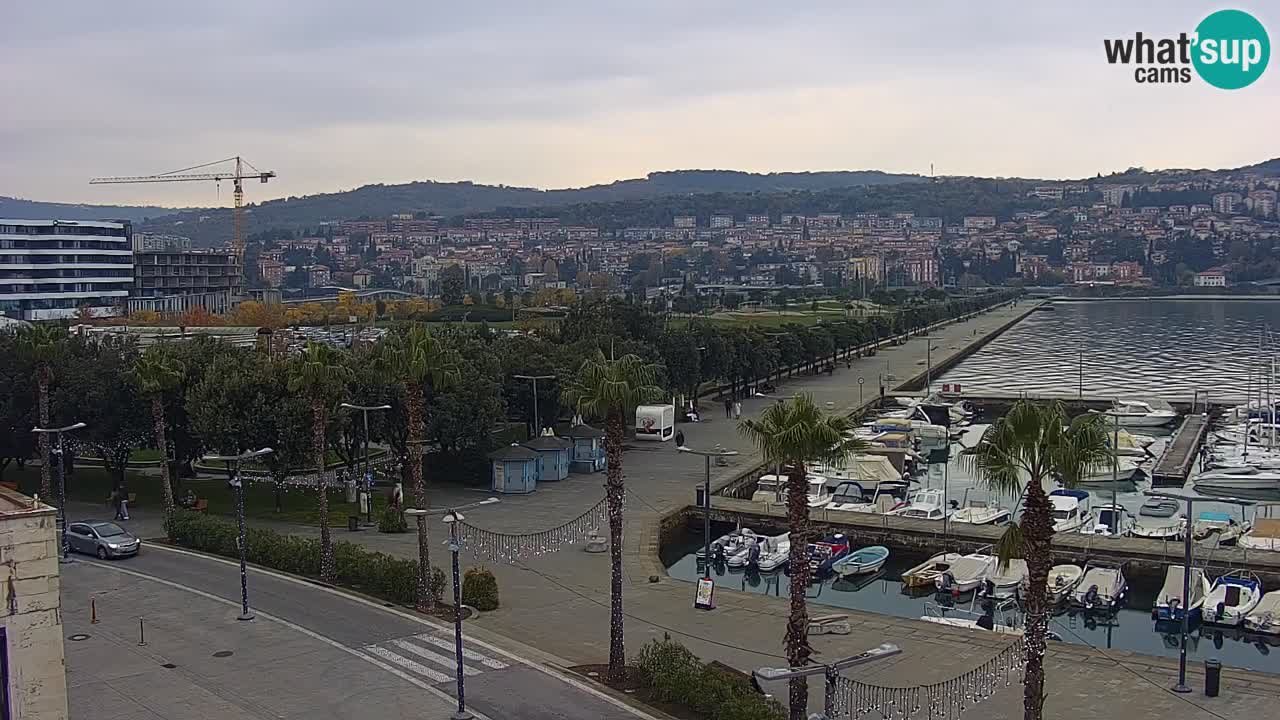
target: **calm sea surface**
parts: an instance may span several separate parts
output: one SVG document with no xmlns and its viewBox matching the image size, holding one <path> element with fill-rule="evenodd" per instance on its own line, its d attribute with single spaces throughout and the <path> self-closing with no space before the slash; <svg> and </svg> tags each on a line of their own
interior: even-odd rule
<svg viewBox="0 0 1280 720">
<path fill-rule="evenodd" d="M 1148 396 L 1174 400 L 1190 400 L 1197 389 L 1219 399 L 1246 397 L 1251 371 L 1255 382 L 1260 364 L 1259 340 L 1264 331 L 1280 329 L 1280 300 L 1180 300 L 1158 299 L 1052 303 L 1053 311 L 1037 311 L 944 374 L 942 381 L 962 384 L 966 393 L 1030 393 L 1076 395 L 1082 370 L 1084 396 Z"/>
</svg>

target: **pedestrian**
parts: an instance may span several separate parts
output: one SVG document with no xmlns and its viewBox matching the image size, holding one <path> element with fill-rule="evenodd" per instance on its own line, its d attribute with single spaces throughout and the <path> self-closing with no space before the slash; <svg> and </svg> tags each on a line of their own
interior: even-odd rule
<svg viewBox="0 0 1280 720">
<path fill-rule="evenodd" d="M 723 402 L 724 402 L 725 417 L 727 419 L 731 418 L 732 413 L 733 401 L 730 397 L 726 395 Z"/>
<path fill-rule="evenodd" d="M 677 430 L 675 436 L 675 443 L 677 448 L 684 447 L 685 445 L 685 437 L 682 430 Z"/>
<path fill-rule="evenodd" d="M 742 409 L 742 404 L 740 400 L 736 400 L 733 405 L 734 413 L 734 419 L 741 419 Z"/>
<path fill-rule="evenodd" d="M 127 519 L 125 507 L 125 493 L 122 486 L 113 491 L 112 500 L 115 507 L 115 511 L 114 520 L 123 520 Z"/>
</svg>

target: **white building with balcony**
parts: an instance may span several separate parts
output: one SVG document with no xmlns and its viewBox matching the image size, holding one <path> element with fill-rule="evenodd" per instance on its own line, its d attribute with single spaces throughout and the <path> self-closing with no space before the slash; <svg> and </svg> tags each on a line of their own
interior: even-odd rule
<svg viewBox="0 0 1280 720">
<path fill-rule="evenodd" d="M 124 305 L 133 284 L 133 257 L 130 227 L 126 222 L 0 219 L 0 315 L 25 320 L 47 320 L 73 318 L 83 307 L 94 316 L 112 316 Z"/>
</svg>

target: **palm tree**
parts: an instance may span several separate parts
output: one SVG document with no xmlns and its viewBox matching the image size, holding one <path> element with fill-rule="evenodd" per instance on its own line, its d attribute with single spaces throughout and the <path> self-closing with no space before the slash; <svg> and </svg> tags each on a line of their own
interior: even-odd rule
<svg viewBox="0 0 1280 720">
<path fill-rule="evenodd" d="M 766 465 L 781 465 L 787 474 L 787 496 L 788 522 L 791 542 L 789 560 L 790 594 L 790 613 L 785 636 L 786 655 L 792 668 L 808 665 L 812 650 L 807 641 L 808 619 L 805 593 L 809 584 L 809 565 L 807 550 L 810 528 L 808 501 L 807 465 L 811 463 L 838 464 L 863 446 L 862 442 L 850 436 L 856 424 L 849 416 L 831 415 L 821 411 L 810 394 L 802 394 L 789 401 L 777 403 L 767 408 L 758 419 L 740 421 L 739 430 L 759 450 Z M 801 677 L 790 680 L 790 717 L 794 720 L 802 720 L 806 717 L 808 694 L 807 680 Z"/>
<path fill-rule="evenodd" d="M 391 340 L 385 363 L 386 371 L 398 379 L 405 397 L 405 409 L 408 422 L 409 471 L 414 494 L 415 508 L 425 510 L 428 506 L 423 463 L 426 439 L 426 397 L 429 392 L 446 389 L 458 380 L 461 360 L 457 353 L 421 326 L 416 325 Z M 417 610 L 428 613 L 434 606 L 436 598 L 430 587 L 431 570 L 429 536 L 427 518 L 419 513 L 416 517 L 419 551 L 417 587 Z"/>
<path fill-rule="evenodd" d="M 328 515 L 328 484 L 325 478 L 327 450 L 327 427 L 329 410 L 343 394 L 344 384 L 351 371 L 344 365 L 342 353 L 329 345 L 308 343 L 301 356 L 293 361 L 289 374 L 288 389 L 306 396 L 311 406 L 314 462 L 317 470 L 318 504 L 321 533 L 321 579 L 331 582 L 335 574 L 333 550 Z"/>
<path fill-rule="evenodd" d="M 1037 404 L 1021 400 L 985 432 L 976 452 L 968 457 L 969 466 L 993 493 L 1014 496 L 1022 494 L 1023 509 L 1019 522 L 1011 523 L 995 547 L 1001 563 L 1006 566 L 1012 557 L 1025 557 L 1030 582 L 1024 600 L 1025 616 L 1024 720 L 1041 720 L 1044 690 L 1043 656 L 1045 651 L 1048 619 L 1046 603 L 1047 577 L 1052 565 L 1051 550 L 1053 527 L 1050 501 L 1044 487 L 1046 481 L 1055 479 L 1070 488 L 1089 472 L 1110 462 L 1112 458 L 1104 425 L 1100 415 L 1081 415 L 1068 424 L 1064 407 L 1061 403 Z"/>
<path fill-rule="evenodd" d="M 50 424 L 49 386 L 53 379 L 53 363 L 66 339 L 65 329 L 60 326 L 42 325 L 33 325 L 19 330 L 18 339 L 19 345 L 24 355 L 34 366 L 34 379 L 37 387 L 39 424 L 46 429 Z M 39 433 L 39 443 L 41 458 L 41 494 L 47 503 L 54 499 L 50 464 L 50 442 L 48 433 Z"/>
<path fill-rule="evenodd" d="M 611 598 L 610 641 L 608 682 L 622 682 L 625 671 L 625 653 L 623 627 L 622 564 L 624 484 L 622 470 L 622 454 L 626 417 L 633 415 L 638 405 L 657 399 L 663 395 L 662 389 L 656 386 L 657 366 L 635 355 L 628 354 L 616 359 L 607 358 L 602 351 L 598 350 L 584 360 L 576 376 L 566 387 L 564 393 L 565 401 L 587 415 L 605 418 L 605 445 L 607 465 L 606 500 L 610 530 Z"/>
<path fill-rule="evenodd" d="M 185 368 L 181 361 L 171 355 L 164 346 L 157 345 L 150 348 L 142 355 L 133 371 L 134 380 L 144 396 L 150 399 L 155 443 L 162 456 L 162 479 L 165 526 L 168 533 L 174 509 L 174 497 L 168 457 L 166 426 L 165 396 L 182 384 Z"/>
</svg>

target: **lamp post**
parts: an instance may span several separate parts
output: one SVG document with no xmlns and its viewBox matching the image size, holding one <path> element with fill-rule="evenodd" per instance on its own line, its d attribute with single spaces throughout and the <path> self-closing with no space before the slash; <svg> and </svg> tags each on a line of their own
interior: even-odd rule
<svg viewBox="0 0 1280 720">
<path fill-rule="evenodd" d="M 824 710 L 820 720 L 835 720 L 836 706 L 836 682 L 843 670 L 858 666 L 897 655 L 901 653 L 900 647 L 891 643 L 885 643 L 862 653 L 827 664 L 819 664 L 798 668 L 759 668 L 753 671 L 753 678 L 765 681 L 777 681 L 810 676 L 821 674 L 825 676 Z M 812 715 L 809 720 L 815 720 Z"/>
<path fill-rule="evenodd" d="M 56 455 L 58 463 L 58 491 L 59 497 L 58 501 L 59 517 L 61 524 L 61 556 L 59 562 L 64 563 L 71 563 L 67 533 L 66 502 L 65 485 L 65 468 L 63 434 L 86 427 L 86 423 L 78 422 L 68 426 L 57 428 L 46 428 L 34 427 L 32 432 L 38 434 L 56 434 L 56 447 L 52 452 Z M 42 460 L 47 463 L 50 459 L 46 457 Z"/>
<path fill-rule="evenodd" d="M 532 381 L 533 402 L 534 410 L 534 422 L 535 428 L 534 437 L 540 435 L 542 430 L 541 419 L 538 413 L 537 380 L 548 380 L 555 379 L 556 375 L 529 375 L 515 374 L 514 378 Z"/>
<path fill-rule="evenodd" d="M 724 450 L 718 448 L 711 451 L 702 451 L 682 446 L 677 448 L 679 452 L 687 453 L 704 457 L 705 464 L 703 505 L 704 513 L 704 562 L 705 570 L 704 579 L 710 580 L 711 576 L 710 532 L 710 515 L 711 511 L 710 490 L 710 470 L 712 458 L 719 458 L 739 455 L 737 451 Z"/>
<path fill-rule="evenodd" d="M 366 524 L 371 526 L 372 494 L 372 479 L 369 454 L 369 435 L 368 412 L 373 411 L 383 411 L 391 409 L 391 405 L 363 406 L 343 402 L 338 407 L 345 409 L 360 411 L 363 417 L 364 488 L 366 495 Z"/>
<path fill-rule="evenodd" d="M 451 716 L 451 720 L 470 720 L 474 716 L 466 709 L 463 658 L 461 586 L 459 568 L 459 553 L 461 549 L 458 525 L 465 519 L 460 510 L 472 508 L 499 502 L 499 498 L 491 497 L 482 501 L 444 510 L 433 511 L 417 509 L 405 509 L 405 515 L 422 516 L 442 514 L 442 521 L 450 526 L 450 538 L 448 543 L 452 558 L 452 572 L 454 603 L 454 618 L 456 669 L 457 709 Z"/>
<path fill-rule="evenodd" d="M 242 611 L 237 620 L 248 621 L 255 618 L 250 611 L 247 590 L 246 548 L 244 509 L 244 497 L 243 484 L 239 475 L 240 463 L 245 460 L 256 458 L 272 453 L 272 448 L 267 447 L 259 450 L 233 455 L 213 455 L 205 456 L 204 460 L 216 462 L 220 461 L 225 463 L 228 476 L 228 485 L 236 491 L 236 508 L 238 533 L 237 544 L 239 557 Z"/>
<path fill-rule="evenodd" d="M 926 340 L 926 393 L 931 392 L 931 377 L 932 373 L 931 362 L 931 352 L 933 348 L 933 341 L 939 339 L 934 336 L 926 335 L 922 338 Z"/>
<path fill-rule="evenodd" d="M 1083 403 L 1083 345 L 1082 343 L 1078 345 L 1078 402 Z"/>
</svg>

